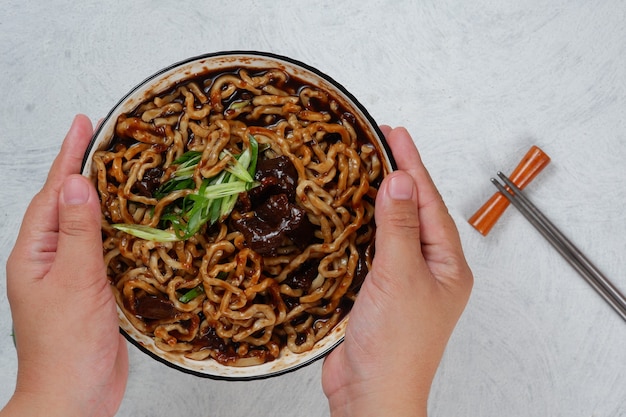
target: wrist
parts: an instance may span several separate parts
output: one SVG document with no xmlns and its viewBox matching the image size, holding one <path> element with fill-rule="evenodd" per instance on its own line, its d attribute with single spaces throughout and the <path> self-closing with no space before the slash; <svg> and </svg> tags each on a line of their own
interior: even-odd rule
<svg viewBox="0 0 626 417">
<path fill-rule="evenodd" d="M 417 389 L 408 389 L 398 390 L 393 388 L 389 389 L 384 386 L 380 389 L 370 392 L 353 387 L 345 389 L 328 397 L 331 417 L 351 417 L 353 416 L 364 417 L 392 416 L 397 417 L 427 417 L 427 394 L 420 393 Z"/>
<path fill-rule="evenodd" d="M 70 417 L 75 416 L 77 417 L 85 415 L 77 409 L 73 405 L 66 402 L 64 398 L 57 396 L 38 393 L 22 392 L 16 392 L 11 398 L 4 408 L 0 410 L 0 417 L 44 416 L 51 417 L 63 416 Z"/>
</svg>

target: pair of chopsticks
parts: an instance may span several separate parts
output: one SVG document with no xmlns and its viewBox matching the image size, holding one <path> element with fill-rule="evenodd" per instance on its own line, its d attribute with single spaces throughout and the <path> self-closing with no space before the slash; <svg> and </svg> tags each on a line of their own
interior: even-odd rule
<svg viewBox="0 0 626 417">
<path fill-rule="evenodd" d="M 622 318 L 626 321 L 626 299 L 613 285 L 581 252 L 570 240 L 566 238 L 550 220 L 545 217 L 541 212 L 508 177 L 499 171 L 497 176 L 504 182 L 502 183 L 495 178 L 490 179 L 503 196 L 521 212 L 526 218 L 600 295 Z"/>
</svg>

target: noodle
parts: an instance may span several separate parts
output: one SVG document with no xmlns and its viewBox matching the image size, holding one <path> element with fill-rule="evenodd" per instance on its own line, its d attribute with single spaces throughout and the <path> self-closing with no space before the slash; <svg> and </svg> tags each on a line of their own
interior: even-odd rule
<svg viewBox="0 0 626 417">
<path fill-rule="evenodd" d="M 324 90 L 303 83 L 280 70 L 254 70 L 235 68 L 215 74 L 207 74 L 184 82 L 140 105 L 137 109 L 118 118 L 110 148 L 97 151 L 92 158 L 97 171 L 97 187 L 101 201 L 104 259 L 118 306 L 136 329 L 152 337 L 159 348 L 196 360 L 215 360 L 224 365 L 251 366 L 276 359 L 284 348 L 295 353 L 310 351 L 347 313 L 371 264 L 374 234 L 374 201 L 383 171 L 377 148 L 369 141 L 353 115 Z M 254 186 L 236 195 L 226 216 L 216 222 L 203 224 L 192 235 L 168 240 L 148 240 L 118 228 L 118 224 L 135 225 L 174 234 L 176 220 L 171 216 L 182 213 L 210 179 L 219 178 L 254 142 L 259 146 Z M 197 158 L 182 187 L 163 193 L 166 183 L 180 174 L 185 156 L 192 154 Z"/>
</svg>

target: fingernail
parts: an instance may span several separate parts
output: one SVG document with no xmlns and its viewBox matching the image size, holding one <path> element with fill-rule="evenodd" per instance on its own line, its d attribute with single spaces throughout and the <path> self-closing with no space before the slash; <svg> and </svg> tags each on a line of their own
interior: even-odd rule
<svg viewBox="0 0 626 417">
<path fill-rule="evenodd" d="M 412 199 L 413 195 L 414 185 L 412 178 L 408 174 L 404 173 L 396 174 L 390 178 L 390 182 L 388 188 L 389 194 L 392 199 L 397 200 L 408 200 Z"/>
<path fill-rule="evenodd" d="M 86 203 L 89 197 L 89 185 L 82 178 L 76 177 L 70 177 L 64 182 L 63 189 L 63 202 L 68 205 L 78 205 Z"/>
</svg>

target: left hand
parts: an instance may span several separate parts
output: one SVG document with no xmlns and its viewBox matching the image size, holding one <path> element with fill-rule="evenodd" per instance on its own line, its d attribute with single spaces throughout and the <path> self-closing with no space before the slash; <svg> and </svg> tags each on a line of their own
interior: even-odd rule
<svg viewBox="0 0 626 417">
<path fill-rule="evenodd" d="M 12 313 L 18 358 L 18 375 L 15 393 L 0 415 L 93 416 L 113 416 L 118 409 L 124 393 L 128 372 L 127 344 L 119 333 L 115 302 L 106 277 L 101 238 L 101 214 L 98 196 L 94 187 L 87 178 L 79 175 L 83 156 L 93 132 L 91 123 L 87 117 L 79 115 L 75 119 L 53 164 L 43 189 L 34 197 L 27 210 L 14 248 L 7 263 L 7 290 Z"/>
</svg>

